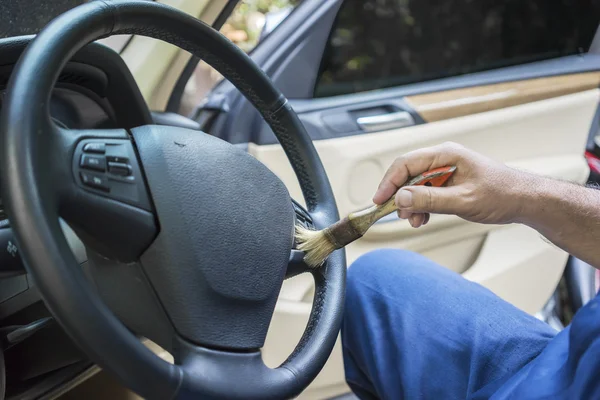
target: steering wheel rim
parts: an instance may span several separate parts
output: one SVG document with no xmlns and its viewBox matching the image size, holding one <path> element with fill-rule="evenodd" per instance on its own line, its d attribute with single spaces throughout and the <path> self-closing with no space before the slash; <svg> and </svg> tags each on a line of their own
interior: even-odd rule
<svg viewBox="0 0 600 400">
<path fill-rule="evenodd" d="M 0 176 L 5 204 L 24 263 L 34 279 L 47 306 L 76 343 L 100 366 L 114 373 L 122 383 L 146 398 L 182 398 L 201 395 L 210 398 L 285 398 L 297 395 L 314 379 L 325 363 L 335 343 L 341 322 L 344 298 L 346 265 L 343 251 L 334 253 L 323 268 L 310 271 L 315 279 L 316 293 L 308 325 L 300 342 L 288 359 L 277 369 L 265 368 L 258 351 L 230 351 L 178 342 L 178 348 L 185 353 L 178 366 L 169 364 L 152 353 L 129 331 L 90 288 L 81 272 L 60 228 L 59 217 L 64 206 L 61 195 L 72 182 L 53 183 L 56 151 L 66 152 L 73 158 L 75 144 L 56 139 L 59 130 L 51 124 L 49 116 L 50 92 L 63 67 L 76 51 L 93 40 L 116 34 L 137 34 L 167 41 L 200 57 L 231 81 L 253 104 L 273 130 L 286 153 L 299 181 L 308 210 L 317 229 L 324 227 L 338 220 L 337 207 L 324 169 L 311 140 L 285 98 L 249 57 L 211 27 L 169 6 L 145 1 L 104 2 L 96 1 L 78 7 L 60 16 L 44 29 L 26 49 L 11 76 L 2 112 L 2 155 Z"/>
</svg>

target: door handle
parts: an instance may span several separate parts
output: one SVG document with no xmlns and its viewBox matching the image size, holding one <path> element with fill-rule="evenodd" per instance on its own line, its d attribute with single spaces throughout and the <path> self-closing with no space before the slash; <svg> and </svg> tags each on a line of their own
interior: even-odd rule
<svg viewBox="0 0 600 400">
<path fill-rule="evenodd" d="M 365 131 L 369 132 L 383 130 L 400 128 L 416 124 L 411 114 L 405 111 L 396 112 L 378 115 L 359 117 L 356 121 L 359 126 Z"/>
</svg>

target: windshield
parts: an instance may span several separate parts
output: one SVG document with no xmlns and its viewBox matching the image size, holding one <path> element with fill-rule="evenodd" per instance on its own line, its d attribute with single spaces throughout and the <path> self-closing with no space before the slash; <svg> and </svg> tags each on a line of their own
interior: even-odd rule
<svg viewBox="0 0 600 400">
<path fill-rule="evenodd" d="M 73 7 L 77 6 L 86 2 L 86 0 L 32 0 L 28 1 L 20 0 L 0 0 L 0 37 L 8 37 L 38 33 L 50 20 Z"/>
</svg>

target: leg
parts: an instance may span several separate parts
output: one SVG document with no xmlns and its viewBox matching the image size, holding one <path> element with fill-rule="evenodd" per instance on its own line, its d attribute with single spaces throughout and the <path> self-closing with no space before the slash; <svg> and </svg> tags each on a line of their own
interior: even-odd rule
<svg viewBox="0 0 600 400">
<path fill-rule="evenodd" d="M 381 250 L 363 255 L 348 270 L 347 296 L 342 334 L 347 381 L 360 398 L 409 399 L 463 399 L 484 393 L 491 393 L 515 372 L 538 355 L 557 333 L 549 326 L 512 306 L 478 284 L 473 283 L 417 254 L 399 250 Z"/>
</svg>

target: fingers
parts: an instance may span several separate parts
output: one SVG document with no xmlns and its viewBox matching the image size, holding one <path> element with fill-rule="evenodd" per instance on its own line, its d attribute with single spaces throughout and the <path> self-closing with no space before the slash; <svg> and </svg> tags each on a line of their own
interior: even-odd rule
<svg viewBox="0 0 600 400">
<path fill-rule="evenodd" d="M 399 190 L 395 199 L 401 217 L 408 218 L 412 215 L 423 213 L 454 214 L 462 213 L 465 203 L 462 198 L 460 189 L 453 187 L 440 187 L 410 186 Z"/>
<path fill-rule="evenodd" d="M 432 169 L 449 165 L 455 165 L 460 158 L 464 150 L 463 147 L 454 143 L 445 143 L 440 145 L 414 151 L 397 158 L 389 168 L 383 178 L 373 198 L 373 202 L 377 204 L 381 204 L 386 201 L 410 178 Z"/>
<path fill-rule="evenodd" d="M 412 214 L 409 218 L 409 222 L 413 228 L 418 228 L 424 225 L 427 217 L 430 214 L 419 213 L 415 213 L 417 214 Z"/>
<path fill-rule="evenodd" d="M 403 210 L 399 209 L 398 212 L 398 214 L 399 218 L 404 219 L 409 219 L 409 218 L 413 213 L 407 210 Z"/>
<path fill-rule="evenodd" d="M 381 182 L 373 198 L 373 202 L 376 204 L 382 204 L 393 196 L 396 192 L 401 184 L 396 186 L 393 182 L 385 178 Z M 403 180 L 406 181 L 406 178 Z M 398 179 L 399 180 L 402 178 Z"/>
<path fill-rule="evenodd" d="M 404 210 L 399 210 L 398 214 L 400 218 L 408 220 L 412 227 L 417 228 L 425 225 L 429 222 L 430 218 L 430 213 L 412 213 L 408 211 Z"/>
</svg>

